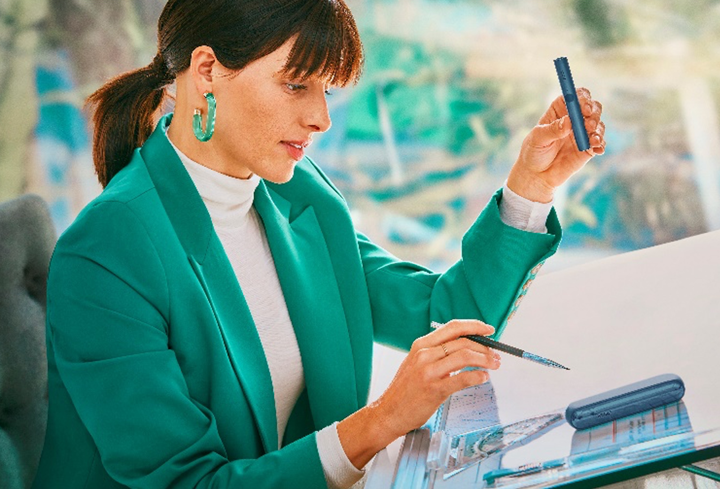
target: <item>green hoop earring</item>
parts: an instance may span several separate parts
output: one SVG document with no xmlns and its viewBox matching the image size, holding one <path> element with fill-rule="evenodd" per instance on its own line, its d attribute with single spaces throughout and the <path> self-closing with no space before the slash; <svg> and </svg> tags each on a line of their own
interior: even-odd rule
<svg viewBox="0 0 720 489">
<path fill-rule="evenodd" d="M 208 103 L 208 114 L 204 131 L 202 127 L 202 118 L 200 109 L 195 109 L 193 117 L 193 128 L 195 136 L 199 141 L 204 142 L 209 141 L 214 132 L 216 108 L 216 101 L 214 95 L 210 92 L 206 92 L 204 95 Z"/>
</svg>

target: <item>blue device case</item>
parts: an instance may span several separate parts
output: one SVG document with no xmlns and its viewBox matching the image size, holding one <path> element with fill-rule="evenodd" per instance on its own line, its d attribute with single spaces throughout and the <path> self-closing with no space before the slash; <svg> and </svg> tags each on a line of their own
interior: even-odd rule
<svg viewBox="0 0 720 489">
<path fill-rule="evenodd" d="M 565 416 L 568 423 L 576 429 L 587 429 L 608 422 L 678 401 L 683 397 L 685 390 L 684 384 L 679 376 L 672 374 L 664 374 L 615 389 L 571 403 L 566 409 Z"/>
</svg>

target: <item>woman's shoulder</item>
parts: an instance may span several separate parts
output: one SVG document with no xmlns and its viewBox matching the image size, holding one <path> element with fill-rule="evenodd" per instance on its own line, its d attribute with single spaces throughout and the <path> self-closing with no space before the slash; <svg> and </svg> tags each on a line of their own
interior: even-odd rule
<svg viewBox="0 0 720 489">
<path fill-rule="evenodd" d="M 115 234 L 115 230 L 124 229 L 127 235 L 131 235 L 130 231 L 140 232 L 148 226 L 143 222 L 148 220 L 146 215 L 154 207 L 149 202 L 157 199 L 153 184 L 145 167 L 139 159 L 139 155 L 136 151 L 130 163 L 117 173 L 99 195 L 85 205 L 71 224 L 61 235 L 58 241 L 59 245 L 68 244 L 81 237 L 86 241 L 92 236 L 102 239 Z"/>
<path fill-rule="evenodd" d="M 135 199 L 145 193 L 154 188 L 154 184 L 143 161 L 138 148 L 134 152 L 130 162 L 114 175 L 103 191 L 91 204 L 107 201 L 114 201 L 127 203 Z"/>
</svg>

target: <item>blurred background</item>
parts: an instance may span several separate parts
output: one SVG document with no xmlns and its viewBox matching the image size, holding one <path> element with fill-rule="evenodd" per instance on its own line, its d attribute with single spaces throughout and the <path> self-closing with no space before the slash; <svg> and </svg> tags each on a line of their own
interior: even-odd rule
<svg viewBox="0 0 720 489">
<path fill-rule="evenodd" d="M 565 233 L 559 250 L 540 273 L 546 273 L 586 261 L 720 229 L 720 1 L 615 0 L 349 0 L 368 56 L 360 84 L 336 91 L 328 97 L 333 125 L 329 132 L 317 136 L 308 153 L 331 178 L 349 201 L 357 227 L 397 256 L 442 271 L 459 258 L 462 235 L 502 183 L 519 153 L 520 143 L 560 91 L 552 59 L 567 55 L 577 87 L 586 86 L 603 105 L 607 145 L 606 154 L 594 158 L 558 191 L 555 205 Z M 60 234 L 90 200 L 100 193 L 91 158 L 91 128 L 81 108 L 86 97 L 112 76 L 150 63 L 157 49 L 156 24 L 165 0 L 0 0 L 0 202 L 32 191 L 49 202 L 55 227 Z"/>
<path fill-rule="evenodd" d="M 576 85 L 587 87 L 604 106 L 607 153 L 594 158 L 558 191 L 555 205 L 565 233 L 559 251 L 543 269 L 544 273 L 594 259 L 720 229 L 720 1 L 615 0 L 349 0 L 368 56 L 360 84 L 336 91 L 328 97 L 333 125 L 329 132 L 318 136 L 308 152 L 342 191 L 351 206 L 357 227 L 396 255 L 442 272 L 460 256 L 461 236 L 504 181 L 519 152 L 521 142 L 560 91 L 552 60 L 560 55 L 569 57 Z M 156 24 L 165 0 L 0 0 L 0 203 L 30 191 L 49 201 L 55 227 L 60 234 L 90 200 L 100 193 L 91 158 L 91 128 L 81 106 L 86 97 L 112 76 L 150 63 L 156 51 Z"/>
</svg>

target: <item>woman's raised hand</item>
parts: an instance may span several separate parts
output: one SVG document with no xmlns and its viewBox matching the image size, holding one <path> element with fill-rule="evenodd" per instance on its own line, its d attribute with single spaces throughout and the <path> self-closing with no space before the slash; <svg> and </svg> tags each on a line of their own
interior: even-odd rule
<svg viewBox="0 0 720 489">
<path fill-rule="evenodd" d="M 539 120 L 537 124 L 523 140 L 518 158 L 512 168 L 508 177 L 508 186 L 511 190 L 528 199 L 537 202 L 550 202 L 556 189 L 578 171 L 594 156 L 605 153 L 605 125 L 601 118 L 603 108 L 601 103 L 593 99 L 588 88 L 581 87 L 576 90 L 584 121 L 584 125 L 589 137 L 591 147 L 585 151 L 579 151 L 576 144 L 563 95 L 558 96 Z"/>
<path fill-rule="evenodd" d="M 482 384 L 489 379 L 489 373 L 482 370 L 468 370 L 452 375 L 450 374 L 466 367 L 480 367 L 492 370 L 498 369 L 500 365 L 500 357 L 498 353 L 467 338 L 459 338 L 463 335 L 489 335 L 495 332 L 493 327 L 477 320 L 462 320 L 456 319 L 449 322 L 441 328 L 415 340 L 408 355 L 402 363 L 388 388 L 374 404 L 382 414 L 382 423 L 396 438 L 423 425 L 449 396 L 455 392 L 474 385 Z"/>
</svg>

